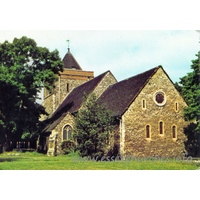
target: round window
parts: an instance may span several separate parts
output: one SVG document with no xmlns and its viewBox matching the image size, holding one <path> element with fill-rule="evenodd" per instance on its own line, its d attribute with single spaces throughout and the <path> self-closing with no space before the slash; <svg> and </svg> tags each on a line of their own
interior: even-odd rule
<svg viewBox="0 0 200 200">
<path fill-rule="evenodd" d="M 159 106 L 164 106 L 166 102 L 166 97 L 164 92 L 160 91 L 159 91 L 155 93 L 154 96 L 154 102 Z"/>
</svg>

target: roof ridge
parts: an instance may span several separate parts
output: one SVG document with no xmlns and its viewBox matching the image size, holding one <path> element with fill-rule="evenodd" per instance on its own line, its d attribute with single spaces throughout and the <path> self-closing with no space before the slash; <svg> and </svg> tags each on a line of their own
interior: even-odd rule
<svg viewBox="0 0 200 200">
<path fill-rule="evenodd" d="M 157 67 L 151 69 L 144 72 L 131 77 L 127 79 L 121 81 L 109 86 L 103 93 L 98 100 L 99 104 L 106 104 L 108 109 L 112 111 L 114 116 L 119 116 L 123 114 L 138 95 L 144 87 L 148 82 L 150 78 L 154 75 L 161 66 L 157 66 Z M 116 100 L 115 96 L 119 97 Z"/>
<path fill-rule="evenodd" d="M 156 67 L 151 69 L 145 72 L 139 74 L 133 77 L 136 77 L 143 74 L 150 72 L 152 70 L 153 70 L 152 74 L 148 77 L 144 84 L 139 88 L 139 90 L 134 96 L 129 103 L 127 107 L 123 113 L 127 110 L 127 109 L 137 97 L 143 89 L 147 84 L 152 77 L 157 71 L 159 68 L 162 68 L 162 66 L 158 66 Z"/>
<path fill-rule="evenodd" d="M 160 65 L 158 66 L 153 68 L 138 74 L 130 77 L 122 80 L 117 83 L 119 83 L 133 78 L 143 74 L 147 73 L 152 70 L 155 70 L 157 67 L 158 69 L 163 66 Z M 117 84 L 116 82 L 115 84 Z"/>
</svg>

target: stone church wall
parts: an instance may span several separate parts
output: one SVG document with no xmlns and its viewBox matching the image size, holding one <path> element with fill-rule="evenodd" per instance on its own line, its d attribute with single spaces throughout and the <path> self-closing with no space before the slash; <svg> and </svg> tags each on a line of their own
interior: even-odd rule
<svg viewBox="0 0 200 200">
<path fill-rule="evenodd" d="M 42 106 L 46 109 L 45 110 L 49 115 L 50 116 L 42 115 L 40 117 L 40 121 L 46 120 L 48 118 L 52 115 L 53 111 L 53 95 L 54 94 L 50 95 L 42 102 Z"/>
<path fill-rule="evenodd" d="M 59 84 L 61 84 L 60 97 L 60 103 L 62 103 L 62 102 L 69 93 L 70 92 L 75 88 L 84 83 L 88 81 L 86 80 L 81 80 L 69 79 L 65 80 L 67 79 L 61 79 L 61 83 Z M 57 100 L 58 105 L 59 103 L 59 96 L 58 92 L 59 86 L 57 86 L 57 96 L 56 94 L 57 98 L 56 98 Z M 67 83 L 68 85 L 68 92 L 67 89 Z"/>
<path fill-rule="evenodd" d="M 74 116 L 72 114 L 68 113 L 67 114 L 61 122 L 56 126 L 54 130 L 51 131 L 58 133 L 57 134 L 57 143 L 56 141 L 57 147 L 57 153 L 61 153 L 61 151 L 60 146 L 63 140 L 63 127 L 66 125 L 70 125 L 73 129 L 74 120 Z M 102 93 L 103 93 L 108 86 L 117 82 L 116 80 L 110 72 L 109 71 L 106 75 L 100 82 L 95 89 L 94 92 L 98 98 Z M 117 136 L 113 133 L 112 134 L 112 140 L 113 140 L 110 145 L 113 146 L 114 146 L 114 137 L 116 141 Z M 119 137 L 118 138 L 119 140 Z"/>
<path fill-rule="evenodd" d="M 120 132 L 124 131 L 124 139 L 122 134 L 120 139 L 124 140 L 124 147 L 122 144 L 121 149 L 122 153 L 127 156 L 131 156 L 131 155 L 143 157 L 155 156 L 156 155 L 160 157 L 164 156 L 167 157 L 172 157 L 183 156 L 183 152 L 185 151 L 184 141 L 187 139 L 183 132 L 183 128 L 187 126 L 189 122 L 185 122 L 183 116 L 183 107 L 187 106 L 185 102 L 181 96 L 172 83 L 166 75 L 161 68 L 156 72 L 156 73 L 151 79 L 128 109 L 123 116 L 124 117 L 123 124 L 123 130 Z M 156 91 L 161 91 L 165 93 L 167 100 L 165 106 L 157 106 L 153 99 Z M 177 130 L 177 139 L 172 139 L 172 126 L 176 126 Z M 159 122 L 162 121 L 164 126 L 164 130 L 163 134 L 160 134 L 159 129 Z M 146 125 L 150 125 L 150 138 L 146 138 Z M 143 100 L 145 100 L 146 105 L 143 109 Z M 178 110 L 176 112 L 176 102 Z"/>
<path fill-rule="evenodd" d="M 60 81 L 56 82 L 54 91 L 55 97 L 55 108 L 54 112 L 55 111 L 65 98 L 73 89 L 84 83 L 88 81 L 89 80 L 85 80 L 69 79 L 62 79 L 61 77 L 60 82 L 60 92 L 59 91 L 59 82 Z M 68 87 L 67 89 L 67 85 L 68 83 Z M 60 94 L 60 98 L 59 95 L 59 93 Z"/>
<path fill-rule="evenodd" d="M 99 98 L 102 93 L 111 85 L 117 83 L 117 81 L 113 75 L 112 76 L 111 72 L 108 72 L 105 76 L 100 82 L 96 88 L 94 90 L 95 95 L 96 93 L 97 98 Z"/>
<path fill-rule="evenodd" d="M 57 152 L 55 153 L 61 154 L 62 152 L 61 148 L 61 144 L 63 140 L 63 129 L 66 125 L 70 125 L 72 128 L 73 130 L 74 120 L 74 116 L 69 113 L 67 113 L 67 114 L 63 120 L 58 124 L 54 130 L 57 134 L 57 139 L 56 137 L 57 142 L 56 140 L 57 148 L 56 146 Z"/>
<path fill-rule="evenodd" d="M 75 88 L 84 83 L 88 81 L 88 80 L 66 79 L 62 79 L 61 77 L 61 79 L 55 82 L 55 89 L 54 87 L 53 92 L 50 96 L 50 94 L 45 87 L 44 92 L 44 100 L 42 104 L 43 107 L 44 105 L 46 112 L 50 115 L 48 116 L 41 115 L 40 121 L 41 119 L 41 121 L 51 117 L 51 116 L 53 113 L 58 107 L 69 93 Z M 60 90 L 59 87 L 59 83 L 60 85 Z M 68 83 L 68 88 L 67 86 Z"/>
</svg>

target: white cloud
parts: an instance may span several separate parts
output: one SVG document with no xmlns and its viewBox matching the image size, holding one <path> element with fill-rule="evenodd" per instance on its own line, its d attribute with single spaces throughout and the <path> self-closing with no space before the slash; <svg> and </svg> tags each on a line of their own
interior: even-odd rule
<svg viewBox="0 0 200 200">
<path fill-rule="evenodd" d="M 67 51 L 67 45 L 66 40 L 70 40 L 71 51 L 83 69 L 83 70 L 94 71 L 96 76 L 108 70 L 110 70 L 119 81 L 150 69 L 159 65 L 162 65 L 173 81 L 177 81 L 188 72 L 190 71 L 191 60 L 196 59 L 195 54 L 200 50 L 199 39 L 199 33 L 196 31 L 59 31 L 53 30 L 55 31 L 0 31 L 0 42 L 7 40 L 12 41 L 15 36 L 19 38 L 24 35 L 34 39 L 39 46 L 45 46 L 51 50 L 58 49 L 60 53 L 61 58 L 63 58 Z"/>
<path fill-rule="evenodd" d="M 127 75 L 132 76 L 136 74 L 157 66 L 161 64 L 170 75 L 173 81 L 177 81 L 190 70 L 191 60 L 195 58 L 195 54 L 199 51 L 198 34 L 194 31 L 109 31 L 107 32 L 98 32 L 98 34 L 92 33 L 89 37 L 92 42 L 84 46 L 79 47 L 81 53 L 78 52 L 77 56 L 80 59 L 77 59 L 83 68 L 88 70 L 92 67 L 96 73 L 96 75 L 108 69 L 112 71 L 119 81 L 127 77 Z M 176 71 L 177 73 L 172 73 Z"/>
</svg>

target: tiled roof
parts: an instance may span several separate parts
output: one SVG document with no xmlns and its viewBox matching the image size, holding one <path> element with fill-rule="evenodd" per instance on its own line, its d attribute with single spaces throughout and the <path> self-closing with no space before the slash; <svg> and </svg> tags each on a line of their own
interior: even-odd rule
<svg viewBox="0 0 200 200">
<path fill-rule="evenodd" d="M 82 104 L 84 93 L 87 95 L 91 94 L 103 78 L 109 71 L 106 72 L 85 83 L 73 89 L 67 96 L 63 101 L 61 104 L 53 114 L 50 119 L 49 119 L 43 122 L 47 124 L 43 131 L 48 132 L 55 128 L 64 117 L 66 116 L 67 112 L 73 113 L 78 111 L 80 108 Z"/>
<path fill-rule="evenodd" d="M 150 70 L 135 76 L 109 86 L 98 99 L 98 103 L 101 105 L 105 105 L 107 109 L 111 111 L 114 116 L 121 116 L 128 108 L 149 80 L 156 72 L 161 66 L 156 67 Z M 73 113 L 78 111 L 82 105 L 83 95 L 83 91 L 88 95 L 92 93 L 97 85 L 102 79 L 109 71 L 106 72 L 87 82 L 73 89 L 64 100 L 62 103 L 53 114 L 51 118 L 45 121 L 46 125 L 42 132 L 49 132 L 55 128 L 65 116 L 66 116 L 67 112 Z"/>
<path fill-rule="evenodd" d="M 82 70 L 82 69 L 76 60 L 71 53 L 69 49 L 68 50 L 68 51 L 64 58 L 63 57 L 64 68 L 69 69 L 73 69 L 73 68 L 77 70 Z"/>
<path fill-rule="evenodd" d="M 161 66 L 156 67 L 150 70 L 135 76 L 109 86 L 100 97 L 97 102 L 101 105 L 105 105 L 107 109 L 111 111 L 114 117 L 115 116 L 121 116 L 128 108 L 149 80 Z"/>
</svg>

